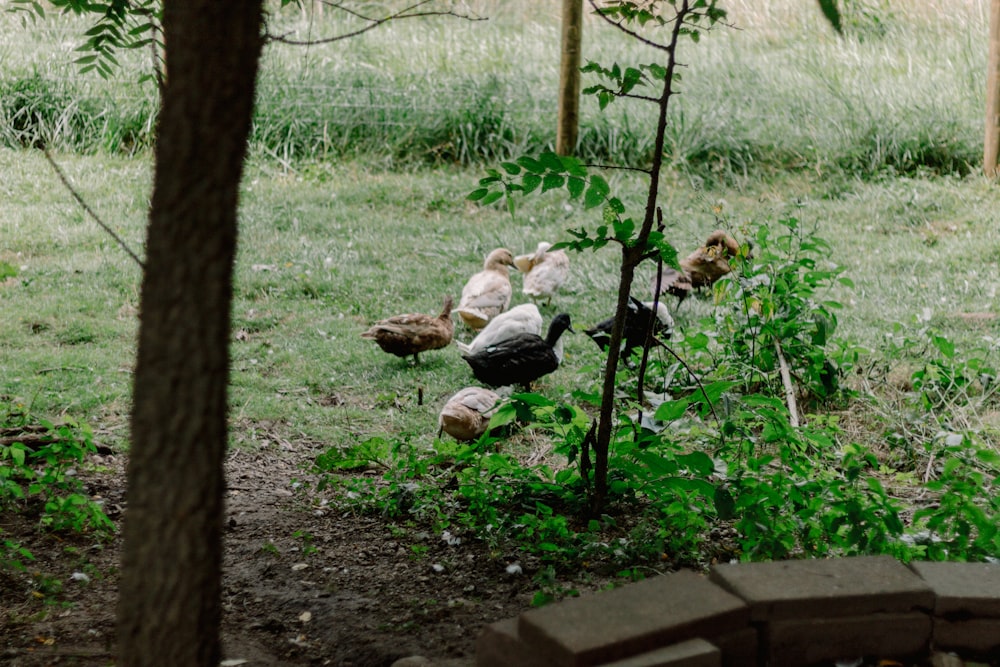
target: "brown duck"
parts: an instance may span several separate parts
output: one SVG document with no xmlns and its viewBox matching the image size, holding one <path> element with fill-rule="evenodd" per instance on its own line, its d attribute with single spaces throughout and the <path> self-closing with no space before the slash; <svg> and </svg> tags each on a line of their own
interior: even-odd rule
<svg viewBox="0 0 1000 667">
<path fill-rule="evenodd" d="M 660 283 L 660 294 L 667 293 L 674 295 L 681 301 L 694 289 L 711 286 L 721 277 L 731 272 L 730 260 L 738 256 L 740 251 L 740 245 L 731 235 L 722 230 L 716 230 L 710 234 L 704 245 L 680 261 L 681 271 L 664 267 Z M 656 278 L 654 277 L 652 287 L 655 296 L 656 286 Z"/>
<path fill-rule="evenodd" d="M 494 392 L 485 388 L 470 386 L 459 391 L 448 400 L 440 412 L 438 438 L 444 431 L 459 441 L 470 441 L 478 439 L 487 429 L 490 419 L 500 400 L 500 396 Z"/>
<path fill-rule="evenodd" d="M 361 334 L 362 338 L 374 340 L 383 351 L 401 357 L 413 356 L 415 362 L 419 363 L 418 353 L 443 348 L 451 343 L 454 331 L 454 324 L 451 318 L 453 298 L 446 295 L 441 313 L 436 316 L 418 313 L 397 315 L 376 322 L 366 331 Z"/>
</svg>

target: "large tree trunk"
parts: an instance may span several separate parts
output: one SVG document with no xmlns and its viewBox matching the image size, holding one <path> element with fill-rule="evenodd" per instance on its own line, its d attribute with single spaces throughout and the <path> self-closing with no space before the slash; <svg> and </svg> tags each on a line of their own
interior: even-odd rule
<svg viewBox="0 0 1000 667">
<path fill-rule="evenodd" d="M 227 438 L 228 352 L 233 262 L 236 248 L 238 192 L 254 100 L 254 88 L 262 42 L 262 0 L 164 0 L 163 11 L 167 72 L 157 136 L 155 179 L 149 220 L 132 413 L 132 433 L 118 614 L 120 665 L 175 665 L 216 667 L 220 660 L 219 638 L 224 476 L 223 467 Z"/>
</svg>

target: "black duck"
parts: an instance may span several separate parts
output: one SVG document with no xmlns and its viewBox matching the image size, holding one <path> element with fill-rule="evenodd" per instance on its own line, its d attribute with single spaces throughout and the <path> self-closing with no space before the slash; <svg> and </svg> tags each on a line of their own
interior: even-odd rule
<svg viewBox="0 0 1000 667">
<path fill-rule="evenodd" d="M 493 386 L 518 385 L 530 392 L 531 382 L 555 370 L 559 367 L 560 359 L 555 349 L 563 333 L 567 330 L 573 332 L 569 315 L 561 312 L 552 319 L 545 339 L 533 333 L 523 333 L 495 343 L 463 357 L 472 369 L 475 377 L 483 383 Z"/>
</svg>

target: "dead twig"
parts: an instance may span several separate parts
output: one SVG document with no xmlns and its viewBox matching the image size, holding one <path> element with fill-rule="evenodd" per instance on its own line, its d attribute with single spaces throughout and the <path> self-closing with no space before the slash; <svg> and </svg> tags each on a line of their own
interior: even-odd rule
<svg viewBox="0 0 1000 667">
<path fill-rule="evenodd" d="M 790 425 L 794 428 L 798 428 L 800 424 L 795 395 L 794 387 L 789 369 L 781 347 L 779 341 L 775 339 L 774 344 L 779 364 L 779 370 L 785 393 L 786 400 L 789 411 L 789 419 Z"/>
</svg>

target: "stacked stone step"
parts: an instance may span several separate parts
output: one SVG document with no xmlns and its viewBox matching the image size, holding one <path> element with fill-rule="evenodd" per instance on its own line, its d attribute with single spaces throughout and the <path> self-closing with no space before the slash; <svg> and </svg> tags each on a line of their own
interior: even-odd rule
<svg viewBox="0 0 1000 667">
<path fill-rule="evenodd" d="M 795 667 L 865 657 L 905 661 L 928 655 L 932 648 L 984 660 L 1000 660 L 1000 565 L 977 563 L 913 563 L 910 568 L 887 556 L 821 560 L 805 560 L 715 566 L 707 577 L 688 571 L 671 573 L 609 591 L 550 605 L 488 626 L 478 638 L 476 662 L 478 667 L 754 667 Z"/>
</svg>

